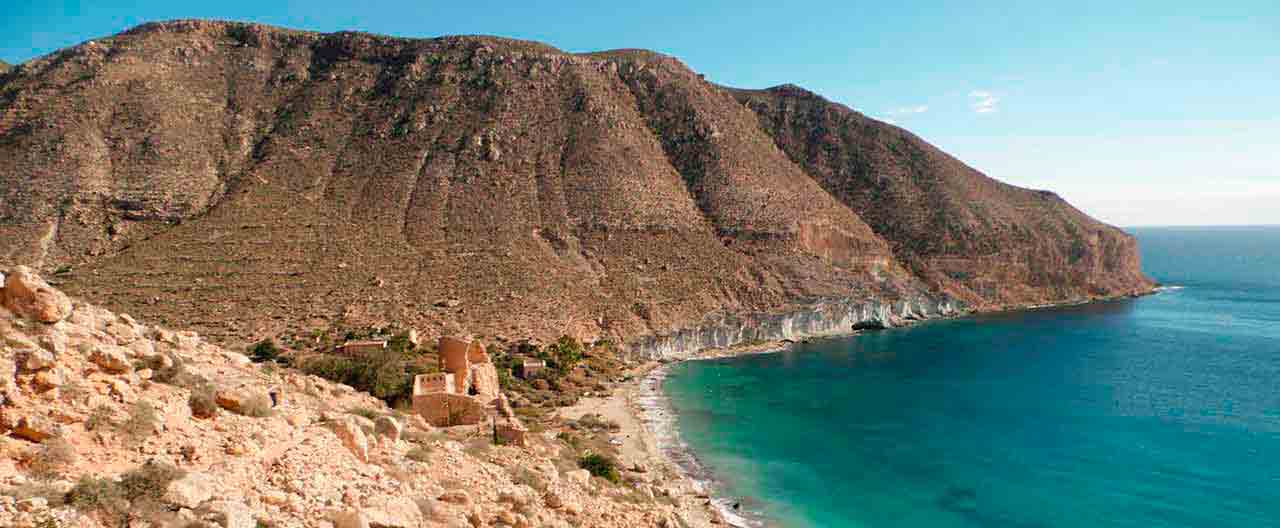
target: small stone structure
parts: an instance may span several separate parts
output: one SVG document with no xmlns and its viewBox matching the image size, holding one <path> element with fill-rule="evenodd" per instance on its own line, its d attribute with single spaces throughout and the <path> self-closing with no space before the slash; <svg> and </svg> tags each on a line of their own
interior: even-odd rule
<svg viewBox="0 0 1280 528">
<path fill-rule="evenodd" d="M 479 424 L 492 416 L 495 435 L 503 442 L 515 445 L 525 445 L 525 428 L 515 416 L 500 390 L 497 370 L 481 343 L 446 336 L 440 338 L 437 348 L 442 372 L 418 375 L 414 378 L 413 409 L 432 425 L 442 427 Z"/>
<path fill-rule="evenodd" d="M 365 340 L 363 341 L 348 341 L 339 347 L 338 351 L 344 354 L 353 355 L 363 353 L 380 351 L 386 349 L 388 342 L 385 340 Z"/>
<path fill-rule="evenodd" d="M 546 368 L 546 364 L 545 360 L 526 358 L 515 364 L 515 375 L 523 379 L 531 379 Z"/>
</svg>

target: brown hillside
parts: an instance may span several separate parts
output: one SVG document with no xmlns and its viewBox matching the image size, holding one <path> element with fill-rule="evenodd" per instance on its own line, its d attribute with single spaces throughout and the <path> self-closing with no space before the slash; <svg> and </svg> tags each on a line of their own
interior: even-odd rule
<svg viewBox="0 0 1280 528">
<path fill-rule="evenodd" d="M 1126 233 L 1088 217 L 1053 193 L 1016 187 L 991 179 L 904 130 L 867 117 L 798 87 L 786 85 L 764 90 L 729 90 L 756 114 L 779 148 L 824 188 L 854 210 L 890 243 L 897 258 L 933 287 L 963 300 L 973 306 L 990 308 L 1086 299 L 1148 289 L 1152 283 L 1141 274 L 1136 241 Z"/>
<path fill-rule="evenodd" d="M 635 50 L 572 55 L 535 43 L 488 37 L 403 39 L 356 33 L 320 34 L 238 23 L 181 21 L 156 23 L 30 61 L 0 81 L 0 234 L 0 264 L 27 264 L 60 273 L 57 279 L 71 293 L 230 342 L 320 327 L 398 322 L 435 334 L 455 327 L 487 337 L 632 337 L 686 327 L 715 312 L 770 311 L 827 297 L 897 299 L 928 289 L 900 263 L 969 302 L 1023 303 L 1122 293 L 1144 286 L 1132 240 L 1051 198 L 1029 204 L 1026 192 L 957 170 L 958 163 L 906 134 L 868 121 L 924 153 L 912 180 L 897 163 L 868 164 L 865 173 L 895 183 L 892 213 L 869 206 L 879 200 L 844 189 L 801 154 L 813 134 L 802 130 L 838 118 L 759 119 L 727 90 L 714 86 L 672 58 Z M 847 134 L 840 156 L 897 160 Z M 1003 238 L 1022 240 L 1017 250 L 1050 252 L 1023 270 L 1024 256 L 994 253 Z M 748 106 L 758 111 L 789 99 L 776 93 Z M 975 278 L 948 282 L 938 278 L 941 271 Z M 913 220 L 895 231 L 884 227 L 904 218 Z M 967 207 L 975 195 L 986 209 Z"/>
</svg>

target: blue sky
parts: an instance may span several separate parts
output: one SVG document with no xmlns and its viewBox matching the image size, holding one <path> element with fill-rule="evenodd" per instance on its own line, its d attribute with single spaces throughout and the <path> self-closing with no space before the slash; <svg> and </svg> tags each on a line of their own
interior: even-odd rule
<svg viewBox="0 0 1280 528">
<path fill-rule="evenodd" d="M 0 59 L 13 63 L 149 21 L 191 17 L 245 20 L 320 31 L 359 30 L 416 38 L 452 34 L 492 34 L 543 41 L 571 52 L 630 47 L 652 49 L 674 55 L 715 82 L 740 87 L 762 87 L 791 82 L 908 129 L 990 175 L 1017 185 L 1053 189 L 1090 214 L 1119 225 L 1280 224 L 1280 3 L 1274 1 L 1203 1 L 1013 2 L 877 2 L 819 1 L 804 4 L 773 1 L 522 2 L 446 1 L 356 3 L 325 0 L 282 2 L 226 0 L 191 7 L 177 1 L 105 1 L 7 5 L 0 19 Z"/>
</svg>

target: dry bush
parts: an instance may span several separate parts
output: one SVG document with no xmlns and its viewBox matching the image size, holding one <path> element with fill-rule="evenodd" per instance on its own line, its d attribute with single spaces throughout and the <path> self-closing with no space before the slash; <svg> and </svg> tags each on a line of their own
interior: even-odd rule
<svg viewBox="0 0 1280 528">
<path fill-rule="evenodd" d="M 181 357 L 172 353 L 168 354 L 170 366 L 166 367 L 159 355 L 154 356 L 145 361 L 145 366 L 153 371 L 151 381 L 190 389 L 208 384 L 209 380 L 188 371 L 184 361 Z"/>
<path fill-rule="evenodd" d="M 41 480 L 51 480 L 56 478 L 77 460 L 77 455 L 74 447 L 65 439 L 59 436 L 55 436 L 45 440 L 38 451 L 30 462 L 29 469 L 35 478 Z"/>
<path fill-rule="evenodd" d="M 270 397 L 265 395 L 259 394 L 246 399 L 239 407 L 238 413 L 245 416 L 260 418 L 268 417 L 273 415 L 274 411 Z"/>
<path fill-rule="evenodd" d="M 143 441 L 157 432 L 161 425 L 161 416 L 153 405 L 144 401 L 138 401 L 131 407 L 129 419 L 120 426 L 129 442 L 138 443 Z"/>
<path fill-rule="evenodd" d="M 16 501 L 19 501 L 31 498 L 44 498 L 50 507 L 56 507 L 64 504 L 65 494 L 57 487 L 46 482 L 28 481 L 29 482 L 3 490 L 0 495 L 11 497 Z"/>
<path fill-rule="evenodd" d="M 547 484 L 541 474 L 524 466 L 520 466 L 510 469 L 512 481 L 517 484 L 525 485 L 541 493 L 547 491 Z"/>
<path fill-rule="evenodd" d="M 165 510 L 160 501 L 171 482 L 184 476 L 186 471 L 165 463 L 149 462 L 121 475 L 120 481 L 84 475 L 66 496 L 68 504 L 82 512 L 100 512 L 115 524 L 123 525 L 130 519 L 151 518 Z"/>
<path fill-rule="evenodd" d="M 425 445 L 419 445 L 407 452 L 405 456 L 411 460 L 424 463 L 428 462 L 433 449 Z"/>
<path fill-rule="evenodd" d="M 363 417 L 370 420 L 376 420 L 383 414 L 371 408 L 360 406 L 348 408 L 347 412 L 350 414 Z"/>
<path fill-rule="evenodd" d="M 217 415 L 219 408 L 216 402 L 216 389 L 210 384 L 204 384 L 193 389 L 189 397 L 188 402 L 190 408 L 193 416 L 200 418 L 211 418 Z"/>
<path fill-rule="evenodd" d="M 100 478 L 84 474 L 66 496 L 67 502 L 78 511 L 85 512 L 100 511 L 117 515 L 127 510 L 128 503 L 119 484 L 108 478 Z"/>
<path fill-rule="evenodd" d="M 110 428 L 114 426 L 113 415 L 114 417 L 114 409 L 110 406 L 106 404 L 101 404 L 92 409 L 89 416 L 84 425 L 86 430 L 91 431 Z"/>
</svg>

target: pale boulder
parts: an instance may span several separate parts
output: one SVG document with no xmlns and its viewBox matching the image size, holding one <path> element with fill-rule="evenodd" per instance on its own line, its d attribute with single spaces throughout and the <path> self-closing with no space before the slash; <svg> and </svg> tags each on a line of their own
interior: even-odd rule
<svg viewBox="0 0 1280 528">
<path fill-rule="evenodd" d="M 216 500 L 205 504 L 200 510 L 202 519 L 208 522 L 212 522 L 223 528 L 255 528 L 258 524 L 251 510 L 244 504 L 236 501 L 224 500 Z"/>
<path fill-rule="evenodd" d="M 357 421 L 353 418 L 359 418 L 352 416 L 348 416 L 347 419 L 337 421 L 332 423 L 331 428 L 345 447 L 347 447 L 361 462 L 368 462 L 368 456 L 369 444 L 364 432 Z"/>
<path fill-rule="evenodd" d="M 371 526 L 379 526 L 389 528 L 414 528 L 422 525 L 424 521 L 422 514 L 416 503 L 407 497 L 396 497 L 389 500 L 377 507 L 365 509 L 364 514 Z"/>
<path fill-rule="evenodd" d="M 128 372 L 132 369 L 126 349 L 117 346 L 105 344 L 102 344 L 95 347 L 90 356 L 90 361 L 101 368 L 106 372 L 119 374 Z"/>
<path fill-rule="evenodd" d="M 577 470 L 573 470 L 566 473 L 566 477 L 572 482 L 576 482 L 582 485 L 586 485 L 590 482 L 591 474 L 587 469 L 578 469 Z"/>
<path fill-rule="evenodd" d="M 33 349 L 28 351 L 26 358 L 23 365 L 27 371 L 38 371 L 50 368 L 54 366 L 56 362 L 55 356 L 50 352 L 43 349 Z"/>
<path fill-rule="evenodd" d="M 370 524 L 368 519 L 362 511 L 354 509 L 349 509 L 345 510 L 334 510 L 330 512 L 328 517 L 334 528 L 370 528 Z"/>
<path fill-rule="evenodd" d="M 167 488 L 162 500 L 167 503 L 175 506 L 194 509 L 212 497 L 216 483 L 215 479 L 209 475 L 197 472 L 192 472 L 179 479 L 172 481 Z"/>
</svg>

